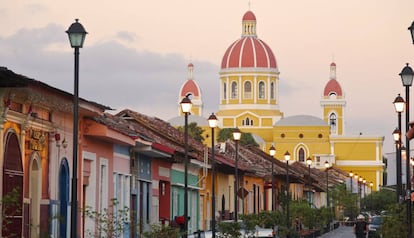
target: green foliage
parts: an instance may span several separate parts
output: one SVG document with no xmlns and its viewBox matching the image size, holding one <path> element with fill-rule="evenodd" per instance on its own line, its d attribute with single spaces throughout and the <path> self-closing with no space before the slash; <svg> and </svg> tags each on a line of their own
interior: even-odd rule
<svg viewBox="0 0 414 238">
<path fill-rule="evenodd" d="M 89 206 L 85 208 L 84 213 L 85 218 L 93 219 L 96 225 L 95 230 L 86 230 L 87 237 L 121 237 L 122 233 L 126 230 L 126 224 L 128 223 L 130 214 L 128 206 L 122 208 L 118 207 L 119 204 L 116 199 L 112 199 L 111 204 L 108 208 L 104 208 L 103 210 L 99 212 L 94 210 Z"/>
<path fill-rule="evenodd" d="M 2 212 L 1 216 L 2 224 L 2 232 L 3 234 L 7 234 L 8 235 L 3 237 L 7 238 L 11 238 L 18 237 L 18 235 L 9 231 L 10 225 L 12 225 L 12 221 L 6 218 L 13 216 L 17 214 L 21 214 L 22 208 L 22 206 L 20 200 L 20 192 L 19 188 L 14 187 L 13 190 L 3 196 L 0 202 L 0 204 L 2 207 Z"/>
<path fill-rule="evenodd" d="M 232 133 L 234 129 L 232 128 L 223 128 L 218 132 L 218 136 L 217 138 L 218 142 L 224 142 L 229 139 L 232 140 L 233 138 L 233 137 Z M 242 131 L 242 135 L 240 139 L 240 144 L 243 145 L 250 145 L 259 146 L 255 140 L 254 139 L 251 133 L 243 133 Z"/>
<path fill-rule="evenodd" d="M 241 238 L 241 234 L 242 235 L 240 231 L 242 227 L 240 222 L 220 222 L 216 225 L 218 225 L 218 229 L 220 230 L 220 234 L 217 236 L 220 238 Z"/>
<path fill-rule="evenodd" d="M 389 207 L 389 213 L 384 217 L 384 221 L 381 228 L 381 232 L 384 238 L 385 237 L 390 238 L 394 238 L 407 237 L 407 226 L 405 220 L 406 209 L 405 211 L 406 205 L 404 204 L 395 204 L 390 206 Z"/>
<path fill-rule="evenodd" d="M 188 135 L 196 140 L 200 142 L 203 142 L 205 138 L 201 135 L 205 132 L 204 131 L 201 127 L 199 127 L 197 123 L 193 122 L 192 122 L 188 124 Z M 182 132 L 184 133 L 184 128 L 183 126 L 179 126 L 177 129 Z"/>
<path fill-rule="evenodd" d="M 397 192 L 384 189 L 379 190 L 381 191 L 377 191 L 370 194 L 364 198 L 362 200 L 362 204 L 364 204 L 366 208 L 366 210 L 371 211 L 375 211 L 373 212 L 379 213 L 382 211 L 387 209 L 390 205 L 395 204 L 396 198 L 396 193 Z"/>
<path fill-rule="evenodd" d="M 344 184 L 340 184 L 335 187 L 331 192 L 333 198 L 335 202 L 335 206 L 337 206 L 341 209 L 343 209 L 343 213 L 339 215 L 339 219 L 341 219 L 346 216 L 351 218 L 352 220 L 356 217 L 358 210 L 356 201 L 357 197 L 356 194 L 352 194 L 350 191 L 346 190 L 346 185 Z"/>
<path fill-rule="evenodd" d="M 180 237 L 180 232 L 178 228 L 176 228 L 169 226 L 165 226 L 158 224 L 152 224 L 151 226 L 151 230 L 148 232 L 144 232 L 143 235 L 146 238 L 151 238 L 170 237 L 174 238 L 176 237 Z"/>
</svg>

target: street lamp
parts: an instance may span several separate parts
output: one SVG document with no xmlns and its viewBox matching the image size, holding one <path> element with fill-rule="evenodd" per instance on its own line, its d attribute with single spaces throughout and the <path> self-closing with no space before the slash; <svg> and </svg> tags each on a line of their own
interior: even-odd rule
<svg viewBox="0 0 414 238">
<path fill-rule="evenodd" d="M 271 181 L 272 185 L 271 189 L 272 199 L 272 211 L 274 211 L 275 207 L 275 201 L 274 184 L 274 157 L 276 153 L 276 149 L 275 149 L 274 145 L 271 145 L 270 149 L 269 147 L 269 154 L 270 154 L 272 158 L 271 165 Z"/>
<path fill-rule="evenodd" d="M 187 94 L 182 100 L 180 103 L 183 114 L 184 113 L 185 117 L 184 138 L 185 147 L 184 164 L 184 185 L 185 183 L 184 192 L 184 233 L 187 234 L 188 230 L 188 117 L 191 111 L 192 105 L 192 103 L 189 97 L 192 94 Z"/>
<path fill-rule="evenodd" d="M 78 148 L 78 137 L 79 103 L 79 48 L 82 48 L 87 33 L 83 26 L 78 22 L 78 19 L 75 19 L 75 22 L 71 24 L 71 25 L 66 32 L 68 35 L 71 46 L 74 50 L 74 82 L 73 113 L 74 117 L 73 122 L 73 165 L 72 186 L 71 209 L 71 224 L 70 237 L 77 237 L 77 207 L 78 209 L 77 194 L 78 183 L 77 180 L 77 170 Z"/>
<path fill-rule="evenodd" d="M 233 139 L 235 142 L 235 179 L 234 198 L 234 221 L 237 222 L 238 218 L 238 200 L 237 196 L 238 186 L 238 142 L 241 138 L 242 133 L 241 132 L 238 128 L 235 128 L 233 131 L 232 136 L 233 134 Z"/>
<path fill-rule="evenodd" d="M 405 109 L 406 118 L 405 122 L 406 130 L 405 132 L 408 133 L 409 129 L 409 93 L 409 89 L 411 86 L 413 81 L 414 73 L 408 62 L 399 75 L 400 75 L 404 88 L 405 86 L 406 102 L 406 111 Z M 410 139 L 406 136 L 406 172 L 406 187 L 407 195 L 411 195 L 411 184 L 410 165 L 409 161 L 410 155 Z M 408 225 L 411 224 L 411 201 L 410 196 L 407 196 L 407 201 L 406 206 L 407 204 L 406 212 Z M 412 235 L 412 229 L 411 225 L 409 227 L 409 237 L 413 236 Z M 414 30 L 413 28 L 412 28 L 413 24 L 409 29 L 412 35 Z"/>
<path fill-rule="evenodd" d="M 414 43 L 414 20 L 411 25 L 408 29 L 408 31 L 409 29 L 411 34 L 413 45 Z"/>
<path fill-rule="evenodd" d="M 331 221 L 332 216 L 331 218 L 332 212 L 330 208 L 329 197 L 329 177 L 328 170 L 330 166 L 330 163 L 326 160 L 324 164 L 325 168 L 326 168 L 325 173 L 326 171 L 326 203 L 327 201 L 326 205 L 328 209 L 329 207 L 329 217 Z"/>
<path fill-rule="evenodd" d="M 397 169 L 397 195 L 398 203 L 400 200 L 399 198 L 402 194 L 402 180 L 401 176 L 402 170 L 402 165 L 401 144 L 402 146 L 401 137 L 401 114 L 404 110 L 404 109 L 408 104 L 406 106 L 406 103 L 402 97 L 398 94 L 393 103 L 398 116 L 398 131 L 394 131 L 393 136 L 394 134 L 394 139 L 396 142 L 396 151 L 397 155 L 396 157 L 397 161 L 396 165 Z M 407 77 L 404 76 L 403 83 L 403 85 L 409 84 Z M 403 71 L 407 71 L 404 67 Z M 409 145 L 406 147 L 409 148 Z M 400 77 L 403 78 L 403 76 Z"/>
<path fill-rule="evenodd" d="M 372 192 L 373 186 L 373 182 L 371 181 L 369 185 L 370 187 L 370 197 L 371 209 L 372 212 L 373 208 L 373 201 L 372 203 L 373 192 L 372 194 L 373 190 Z"/>
<path fill-rule="evenodd" d="M 326 160 L 324 164 L 326 169 L 325 171 L 326 173 L 326 194 L 327 200 L 326 198 L 327 206 L 328 207 L 330 207 L 329 200 L 329 179 L 328 170 L 330 166 L 329 162 L 327 161 Z"/>
<path fill-rule="evenodd" d="M 356 188 L 357 192 L 356 197 L 356 204 L 355 202 L 357 211 L 358 213 L 358 199 L 359 185 L 358 181 L 359 175 L 355 173 L 354 176 L 354 177 L 356 181 Z"/>
<path fill-rule="evenodd" d="M 309 156 L 306 160 L 306 164 L 308 165 L 308 177 L 309 175 L 308 180 L 308 200 L 310 206 L 311 204 L 311 172 L 310 168 L 312 163 L 312 160 Z"/>
<path fill-rule="evenodd" d="M 289 190 L 289 166 L 290 154 L 287 150 L 284 155 L 284 156 L 286 163 L 286 199 L 286 216 L 287 228 L 290 229 L 290 223 L 289 206 L 290 199 Z"/>
<path fill-rule="evenodd" d="M 211 149 L 212 153 L 211 158 L 211 166 L 212 176 L 211 180 L 212 186 L 212 225 L 211 223 L 212 229 L 212 237 L 215 238 L 216 223 L 216 219 L 215 212 L 216 214 L 216 209 L 215 204 L 216 206 L 215 191 L 215 156 L 214 141 L 215 139 L 214 134 L 214 130 L 217 126 L 218 124 L 218 120 L 216 116 L 215 116 L 213 112 L 208 118 L 209 126 L 211 129 L 211 135 L 212 145 Z"/>
<path fill-rule="evenodd" d="M 358 205 L 359 211 L 361 211 L 361 207 L 362 193 L 362 183 L 363 179 L 361 175 L 359 178 L 358 186 L 359 190 L 359 198 Z"/>
<path fill-rule="evenodd" d="M 353 192 L 353 186 L 352 185 L 354 173 L 351 171 L 349 172 L 350 180 L 350 185 L 351 195 Z"/>
</svg>

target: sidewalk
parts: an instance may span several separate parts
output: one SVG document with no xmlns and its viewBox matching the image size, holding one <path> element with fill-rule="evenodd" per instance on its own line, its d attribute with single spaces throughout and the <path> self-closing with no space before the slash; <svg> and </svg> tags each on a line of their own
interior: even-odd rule
<svg viewBox="0 0 414 238">
<path fill-rule="evenodd" d="M 322 235 L 320 238 L 352 238 L 356 236 L 353 233 L 353 227 L 351 226 L 341 226 L 336 229 Z"/>
</svg>

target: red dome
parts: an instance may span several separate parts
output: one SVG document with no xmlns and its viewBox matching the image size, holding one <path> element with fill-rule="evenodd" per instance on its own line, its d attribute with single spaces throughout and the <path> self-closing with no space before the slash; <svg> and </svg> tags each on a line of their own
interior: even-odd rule
<svg viewBox="0 0 414 238">
<path fill-rule="evenodd" d="M 249 36 L 247 37 L 243 37 L 232 44 L 226 51 L 222 59 L 221 68 L 233 68 L 252 67 L 277 68 L 277 65 L 275 57 L 272 51 L 268 45 L 261 40 L 256 37 Z"/>
<path fill-rule="evenodd" d="M 250 21 L 256 21 L 256 18 L 253 12 L 251 11 L 247 11 L 244 15 L 242 20 L 245 21 L 245 20 Z"/>
<path fill-rule="evenodd" d="M 332 79 L 330 80 L 329 80 L 325 87 L 324 92 L 324 96 L 330 96 L 330 94 L 334 93 L 338 96 L 342 96 L 342 89 L 339 83 L 336 79 Z"/>
<path fill-rule="evenodd" d="M 180 94 L 180 96 L 185 97 L 188 93 L 192 93 L 192 96 L 196 97 L 200 96 L 200 90 L 197 84 L 194 80 L 190 79 L 189 81 L 188 79 L 182 87 Z"/>
</svg>

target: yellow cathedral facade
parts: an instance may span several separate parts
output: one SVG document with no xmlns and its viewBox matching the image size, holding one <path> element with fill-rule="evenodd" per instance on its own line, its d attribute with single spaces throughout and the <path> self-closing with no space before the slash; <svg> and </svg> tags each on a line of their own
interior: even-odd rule
<svg viewBox="0 0 414 238">
<path fill-rule="evenodd" d="M 306 158 L 311 158 L 313 162 L 311 166 L 322 169 L 326 160 L 333 166 L 346 172 L 356 174 L 365 179 L 367 183 L 372 182 L 374 192 L 383 184 L 383 173 L 384 169 L 383 156 L 383 136 L 353 135 L 347 134 L 345 126 L 346 118 L 346 102 L 345 95 L 336 75 L 336 63 L 331 63 L 329 70 L 329 77 L 326 84 L 320 86 L 323 91 L 320 102 L 323 113 L 320 118 L 309 115 L 299 115 L 287 116 L 280 110 L 279 99 L 279 90 L 284 90 L 279 87 L 279 70 L 275 56 L 270 47 L 262 40 L 257 37 L 256 26 L 257 22 L 255 14 L 249 10 L 244 15 L 242 19 L 242 32 L 241 37 L 232 43 L 224 53 L 221 62 L 218 81 L 219 85 L 220 95 L 218 110 L 215 114 L 219 120 L 219 128 L 239 128 L 242 132 L 251 133 L 258 143 L 263 151 L 268 152 L 272 144 L 277 150 L 275 159 L 283 160 L 283 155 L 288 151 L 291 155 L 291 160 L 306 163 Z M 192 93 L 193 108 L 189 121 L 197 122 L 206 132 L 210 131 L 207 121 L 208 115 L 203 115 L 203 107 L 202 92 L 193 77 L 193 71 L 194 65 L 190 63 L 188 67 L 189 75 L 188 80 L 181 87 L 178 98 L 178 104 L 186 94 Z M 204 141 L 208 146 L 211 142 L 211 137 Z M 182 115 L 180 109 L 178 115 Z"/>
</svg>

